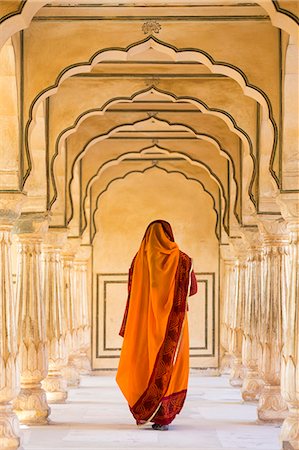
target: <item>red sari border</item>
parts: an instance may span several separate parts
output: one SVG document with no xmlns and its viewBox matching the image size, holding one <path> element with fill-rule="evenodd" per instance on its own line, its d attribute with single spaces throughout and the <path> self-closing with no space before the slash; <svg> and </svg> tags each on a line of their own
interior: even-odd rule
<svg viewBox="0 0 299 450">
<path fill-rule="evenodd" d="M 174 419 L 180 412 L 183 407 L 187 394 L 187 390 L 183 390 L 178 392 L 177 392 L 163 398 L 161 405 L 157 413 L 151 421 L 155 423 L 161 425 L 167 425 L 171 423 Z"/>
</svg>

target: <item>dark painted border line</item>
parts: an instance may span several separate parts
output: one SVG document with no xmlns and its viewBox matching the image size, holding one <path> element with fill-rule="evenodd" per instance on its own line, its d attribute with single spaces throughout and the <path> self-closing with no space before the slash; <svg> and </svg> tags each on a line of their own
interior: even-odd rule
<svg viewBox="0 0 299 450">
<path fill-rule="evenodd" d="M 21 15 L 25 5 L 27 2 L 27 0 L 21 0 L 21 2 L 16 11 L 13 11 L 0 18 L 0 25 L 8 19 L 17 15 Z"/>
</svg>

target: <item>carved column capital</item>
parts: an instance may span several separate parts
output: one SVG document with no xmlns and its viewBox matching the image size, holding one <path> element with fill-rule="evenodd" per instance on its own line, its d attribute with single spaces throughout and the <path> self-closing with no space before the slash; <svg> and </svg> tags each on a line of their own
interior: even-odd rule
<svg viewBox="0 0 299 450">
<path fill-rule="evenodd" d="M 29 236 L 33 239 L 35 236 L 40 239 L 44 237 L 48 229 L 49 217 L 47 212 L 43 212 L 41 213 L 25 213 L 21 214 L 16 222 L 13 230 L 16 234 L 20 236 L 24 235 L 25 236 Z"/>
<path fill-rule="evenodd" d="M 45 250 L 50 249 L 55 249 L 61 252 L 62 249 L 65 245 L 67 241 L 68 230 L 65 228 L 49 228 L 48 231 L 45 236 L 44 243 L 44 248 Z"/>
<path fill-rule="evenodd" d="M 7 227 L 12 227 L 17 219 L 21 213 L 22 206 L 25 199 L 25 195 L 21 193 L 6 193 L 0 192 L 0 228 Z"/>
<path fill-rule="evenodd" d="M 235 262 L 236 258 L 236 253 L 234 248 L 232 244 L 230 243 L 228 244 L 224 244 L 220 245 L 220 252 L 222 260 L 229 263 L 230 261 L 233 263 Z"/>
<path fill-rule="evenodd" d="M 249 250 L 254 251 L 260 249 L 262 245 L 262 236 L 258 227 L 259 226 L 247 228 L 243 227 L 242 234 L 248 245 Z"/>
<path fill-rule="evenodd" d="M 239 262 L 243 262 L 247 260 L 246 259 L 248 255 L 248 251 L 249 247 L 247 242 L 242 235 L 237 237 L 229 238 L 229 241 L 233 247 L 235 251 L 236 257 L 238 258 Z"/>
<path fill-rule="evenodd" d="M 299 232 L 299 197 L 298 193 L 290 193 L 288 194 L 280 194 L 277 198 L 277 203 L 279 204 L 281 211 L 283 217 L 287 223 L 289 229 L 295 228 Z"/>
<path fill-rule="evenodd" d="M 264 244 L 274 246 L 287 245 L 289 242 L 289 235 L 286 221 L 280 216 L 271 217 L 267 216 L 259 216 L 258 225 Z"/>
<path fill-rule="evenodd" d="M 91 255 L 92 247 L 91 245 L 80 245 L 76 253 L 75 258 L 75 262 L 86 264 L 88 261 Z"/>
<path fill-rule="evenodd" d="M 63 246 L 62 249 L 62 255 L 64 256 L 68 255 L 73 258 L 76 254 L 81 244 L 82 240 L 81 238 L 76 238 L 68 237 L 65 241 Z"/>
</svg>

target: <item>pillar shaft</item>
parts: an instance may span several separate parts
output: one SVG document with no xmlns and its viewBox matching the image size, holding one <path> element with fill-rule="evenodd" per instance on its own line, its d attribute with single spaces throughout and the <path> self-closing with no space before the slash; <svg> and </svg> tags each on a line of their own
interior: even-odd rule
<svg viewBox="0 0 299 450">
<path fill-rule="evenodd" d="M 263 237 L 263 246 L 261 267 L 262 273 L 261 329 L 260 327 L 261 358 L 260 369 L 261 377 L 264 383 L 259 400 L 258 409 L 258 418 L 263 421 L 274 422 L 278 422 L 284 419 L 287 413 L 287 407 L 281 395 L 280 388 L 280 376 L 282 341 L 282 303 L 287 291 L 288 273 L 288 236 L 285 224 L 283 220 L 269 221 L 264 220 L 260 225 Z"/>
<path fill-rule="evenodd" d="M 232 327 L 230 346 L 230 351 L 233 357 L 230 379 L 230 384 L 235 387 L 241 387 L 243 383 L 243 375 L 244 377 L 242 362 L 242 343 L 243 339 L 244 317 L 245 296 L 246 290 L 246 253 L 243 243 L 238 241 L 238 243 L 234 242 L 234 246 L 237 250 L 238 258 L 236 262 L 234 270 L 235 276 L 235 289 L 232 301 L 231 327 Z"/>
<path fill-rule="evenodd" d="M 290 247 L 289 251 L 290 261 L 290 272 L 288 293 L 283 299 L 282 305 L 283 345 L 281 367 L 281 389 L 282 395 L 287 403 L 289 410 L 288 414 L 282 426 L 281 435 L 281 440 L 291 446 L 296 450 L 299 450 L 299 350 L 299 313 L 298 315 L 299 307 L 299 209 L 298 196 L 292 195 L 282 199 L 281 204 L 282 213 L 287 223 L 290 234 Z"/>
<path fill-rule="evenodd" d="M 242 397 L 245 401 L 253 401 L 259 398 L 262 386 L 262 381 L 259 374 L 258 362 L 260 353 L 259 333 L 260 327 L 260 313 L 261 291 L 261 248 L 258 244 L 259 238 L 258 233 L 248 231 L 245 236 L 249 238 L 250 248 L 247 263 L 247 287 L 245 295 L 244 322 L 244 332 L 242 350 L 242 360 L 245 370 L 245 374 L 241 391 Z M 250 232 L 250 238 L 248 235 Z"/>
<path fill-rule="evenodd" d="M 88 353 L 90 349 L 90 328 L 89 309 L 87 285 L 87 258 L 82 259 L 75 259 L 74 265 L 75 269 L 76 289 L 76 301 L 78 324 L 77 323 L 78 337 L 79 357 L 74 360 L 81 374 L 88 374 L 91 368 Z"/>
<path fill-rule="evenodd" d="M 61 263 L 61 249 L 65 235 L 57 235 L 52 232 L 48 234 L 46 243 L 43 250 L 43 272 L 43 284 L 46 314 L 46 325 L 49 356 L 49 366 L 48 375 L 43 382 L 43 386 L 46 392 L 48 403 L 64 403 L 67 398 L 67 382 L 62 376 L 62 369 L 67 364 L 66 341 L 66 329 L 63 296 L 62 270 Z"/>
<path fill-rule="evenodd" d="M 221 248 L 221 254 L 223 262 L 223 280 L 224 278 L 223 288 L 221 292 L 222 301 L 221 302 L 221 336 L 220 340 L 223 354 L 221 360 L 220 367 L 221 365 L 221 373 L 230 373 L 232 361 L 232 356 L 230 352 L 231 328 L 232 301 L 235 289 L 234 284 L 235 281 L 234 276 L 235 260 L 228 245 Z"/>
<path fill-rule="evenodd" d="M 19 448 L 20 444 L 19 420 L 13 411 L 11 402 L 15 399 L 18 394 L 20 389 L 19 368 L 19 359 L 17 341 L 17 333 L 15 319 L 15 303 L 13 293 L 11 263 L 11 239 L 12 227 L 20 212 L 21 200 L 21 196 L 16 194 L 1 194 L 0 197 L 0 324 L 1 322 L 0 331 L 0 448 L 4 448 L 10 450 L 15 450 Z"/>
<path fill-rule="evenodd" d="M 25 215 L 18 223 L 17 229 L 18 235 L 18 257 L 17 290 L 18 332 L 18 342 L 21 365 L 21 390 L 17 398 L 14 402 L 14 409 L 22 423 L 29 424 L 43 424 L 47 423 L 50 412 L 45 392 L 41 387 L 41 382 L 48 374 L 48 351 L 47 347 L 45 314 L 41 280 L 41 247 L 43 235 L 47 228 L 47 222 L 43 216 L 33 215 Z"/>
<path fill-rule="evenodd" d="M 68 361 L 62 372 L 64 377 L 67 381 L 68 386 L 73 387 L 78 387 L 80 383 L 80 374 L 74 362 L 79 352 L 77 323 L 76 296 L 75 276 L 74 265 L 74 253 L 62 253 L 63 278 L 64 300 L 66 327 L 66 346 Z"/>
</svg>

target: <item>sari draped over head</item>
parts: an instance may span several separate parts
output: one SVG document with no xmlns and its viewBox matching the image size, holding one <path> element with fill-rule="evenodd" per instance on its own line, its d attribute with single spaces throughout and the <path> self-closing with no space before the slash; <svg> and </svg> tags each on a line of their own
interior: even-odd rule
<svg viewBox="0 0 299 450">
<path fill-rule="evenodd" d="M 144 424 L 150 421 L 163 425 L 169 424 L 182 408 L 186 397 L 189 369 L 189 349 L 188 326 L 186 313 L 187 307 L 187 296 L 196 293 L 197 289 L 194 273 L 191 278 L 192 261 L 186 254 L 180 251 L 174 240 L 170 224 L 161 220 L 150 223 L 145 233 L 138 252 L 133 260 L 129 273 L 128 298 L 120 333 L 124 338 L 116 380 L 129 405 L 131 411 L 138 425 Z M 189 293 L 191 283 L 193 292 Z"/>
</svg>

